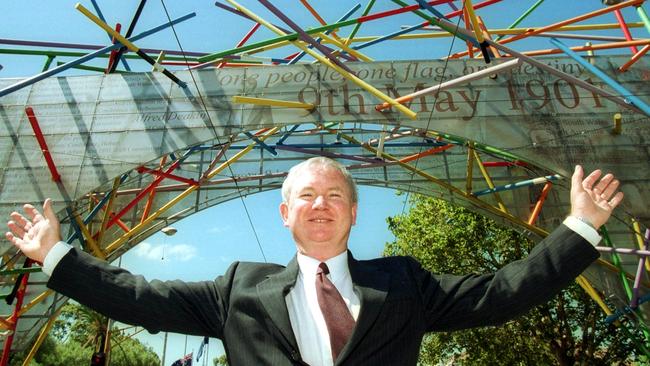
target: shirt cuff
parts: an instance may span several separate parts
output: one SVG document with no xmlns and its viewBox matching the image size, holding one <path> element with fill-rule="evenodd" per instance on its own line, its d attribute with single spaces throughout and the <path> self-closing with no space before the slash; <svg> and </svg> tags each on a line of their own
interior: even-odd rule
<svg viewBox="0 0 650 366">
<path fill-rule="evenodd" d="M 577 218 L 573 216 L 568 216 L 563 222 L 563 224 L 581 236 L 590 243 L 595 246 L 600 242 L 602 238 L 595 229 L 586 223 Z"/>
<path fill-rule="evenodd" d="M 63 257 L 72 249 L 71 245 L 63 241 L 58 241 L 52 248 L 48 253 L 43 261 L 42 272 L 46 274 L 48 277 L 52 275 L 53 271 Z"/>
</svg>

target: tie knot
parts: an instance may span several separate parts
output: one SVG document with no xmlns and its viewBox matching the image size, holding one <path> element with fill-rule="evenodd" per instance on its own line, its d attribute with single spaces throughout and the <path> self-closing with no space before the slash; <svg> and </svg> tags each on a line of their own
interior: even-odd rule
<svg viewBox="0 0 650 366">
<path fill-rule="evenodd" d="M 326 263 L 322 262 L 321 262 L 318 267 L 317 270 L 317 274 L 321 274 L 321 273 L 326 275 L 329 274 L 329 269 Z"/>
</svg>

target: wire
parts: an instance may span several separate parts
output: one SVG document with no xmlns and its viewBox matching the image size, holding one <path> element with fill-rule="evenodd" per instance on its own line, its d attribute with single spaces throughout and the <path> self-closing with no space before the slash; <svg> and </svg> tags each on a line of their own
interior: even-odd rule
<svg viewBox="0 0 650 366">
<path fill-rule="evenodd" d="M 242 204 L 250 226 L 253 233 L 261 254 L 265 262 L 268 262 L 263 249 L 258 235 L 246 204 L 238 184 L 236 180 L 234 180 L 235 186 Z M 202 96 L 197 82 L 190 67 L 188 70 L 199 97 L 200 102 L 207 116 L 214 134 L 219 144 L 221 144 L 213 123 L 212 119 L 209 113 L 203 97 Z M 160 0 L 168 20 L 170 22 L 172 31 L 185 61 L 187 64 L 187 57 L 174 26 L 171 22 L 172 21 L 166 6 L 164 0 Z M 235 178 L 234 172 L 232 170 L 231 163 L 226 166 L 229 170 L 232 177 Z M 225 152 L 224 154 L 224 160 L 228 160 Z"/>
</svg>

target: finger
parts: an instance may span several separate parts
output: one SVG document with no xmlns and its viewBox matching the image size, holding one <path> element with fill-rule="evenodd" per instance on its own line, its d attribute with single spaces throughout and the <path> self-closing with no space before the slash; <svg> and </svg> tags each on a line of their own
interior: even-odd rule
<svg viewBox="0 0 650 366">
<path fill-rule="evenodd" d="M 10 229 L 14 236 L 20 237 L 20 238 L 24 237 L 26 233 L 23 228 L 22 226 L 18 225 L 13 221 L 9 221 L 7 224 L 8 228 Z"/>
<path fill-rule="evenodd" d="M 20 250 L 20 248 L 24 243 L 25 242 L 21 239 L 15 236 L 11 233 L 10 232 L 6 232 L 5 235 L 6 239 L 14 245 L 18 247 Z"/>
<path fill-rule="evenodd" d="M 601 193 L 605 191 L 608 186 L 614 178 L 614 176 L 610 173 L 608 173 L 598 182 L 594 188 L 595 193 Z"/>
<path fill-rule="evenodd" d="M 24 227 L 27 225 L 28 221 L 25 217 L 20 214 L 16 212 L 12 212 L 10 215 L 11 220 L 17 225 L 21 226 L 19 227 Z"/>
<path fill-rule="evenodd" d="M 622 192 L 618 192 L 608 203 L 612 209 L 616 208 L 622 201 L 624 197 L 624 193 Z"/>
<path fill-rule="evenodd" d="M 581 165 L 576 165 L 572 176 L 571 185 L 572 189 L 577 189 L 581 187 L 583 176 L 584 173 Z"/>
<path fill-rule="evenodd" d="M 42 215 L 40 213 L 35 207 L 30 204 L 25 204 L 23 207 L 25 212 L 31 219 L 34 222 L 40 221 L 42 219 Z"/>
<path fill-rule="evenodd" d="M 44 201 L 43 208 L 43 214 L 45 218 L 52 222 L 58 222 L 58 220 L 52 206 L 52 200 L 48 198 Z"/>
<path fill-rule="evenodd" d="M 610 198 L 616 191 L 619 186 L 620 182 L 618 180 L 614 180 L 605 188 L 600 196 L 605 200 L 609 200 Z"/>
<path fill-rule="evenodd" d="M 602 174 L 601 170 L 597 169 L 591 173 L 582 181 L 582 185 L 584 189 L 588 190 L 592 190 L 593 187 L 595 183 L 601 175 Z"/>
</svg>

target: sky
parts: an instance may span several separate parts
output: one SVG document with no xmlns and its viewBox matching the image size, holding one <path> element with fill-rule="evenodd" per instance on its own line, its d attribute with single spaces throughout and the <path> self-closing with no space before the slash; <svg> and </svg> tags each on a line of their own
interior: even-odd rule
<svg viewBox="0 0 650 366">
<path fill-rule="evenodd" d="M 121 258 L 121 266 L 151 279 L 210 280 L 223 273 L 233 261 L 266 261 L 284 264 L 294 255 L 295 249 L 288 231 L 282 225 L 278 212 L 280 192 L 272 191 L 233 200 L 203 211 L 175 224 L 178 233 L 171 237 L 159 233 L 147 239 Z M 154 1 L 148 1 L 135 30 L 135 34 L 166 22 L 164 3 L 172 19 L 195 11 L 197 16 L 169 30 L 163 31 L 136 43 L 141 48 L 156 48 L 204 52 L 214 52 L 232 48 L 252 26 L 251 22 L 216 7 L 213 1 Z M 0 9 L 1 38 L 106 45 L 109 37 L 74 8 L 75 1 L 50 1 L 23 0 L 4 2 Z M 358 259 L 380 256 L 385 243 L 394 239 L 387 228 L 386 218 L 403 212 L 405 196 L 385 189 L 361 187 L 358 222 L 350 238 L 350 248 Z M 431 59 L 445 56 L 452 50 L 463 50 L 464 43 L 446 38 L 415 42 L 388 42 L 365 49 L 364 53 L 377 60 Z M 0 78 L 26 77 L 37 74 L 43 66 L 46 57 L 0 54 Z M 490 28 L 506 27 L 535 1 L 505 1 L 478 11 Z M 568 17 L 568 1 L 546 0 L 522 26 L 542 26 Z M 138 2 L 119 0 L 110 1 L 102 0 L 98 4 L 109 25 L 121 22 L 123 29 L 127 28 Z M 361 28 L 359 35 L 382 35 L 398 30 L 400 26 L 421 23 L 421 19 L 411 14 L 404 14 L 393 18 L 366 23 Z M 201 338 L 189 337 L 185 348 L 185 335 L 169 334 L 165 365 L 198 348 Z M 311 0 L 311 4 L 328 23 L 336 20 L 357 2 L 338 0 L 319 1 Z M 303 27 L 316 26 L 316 21 L 298 1 L 276 0 L 275 4 Z M 601 2 L 596 0 L 571 2 L 571 16 L 602 8 Z M 149 345 L 160 355 L 163 347 L 163 333 L 151 335 L 146 332 L 138 333 L 138 338 Z M 241 4 L 277 24 L 283 24 L 256 1 L 241 0 Z M 547 38 L 516 43 L 516 49 L 551 48 Z M 223 352 L 219 342 L 212 338 L 209 353 L 210 360 Z M 396 7 L 391 1 L 379 0 L 373 9 L 372 13 Z M 271 57 L 283 57 L 296 50 L 284 48 L 264 54 Z M 140 61 L 130 61 L 129 65 L 136 71 L 148 71 L 150 67 Z M 259 30 L 249 42 L 271 38 L 270 31 Z M 586 23 L 616 22 L 612 14 Z M 627 19 L 638 20 L 632 8 L 623 12 Z M 70 70 L 60 75 L 82 75 L 88 73 L 80 70 Z M 104 58 L 87 63 L 95 66 L 106 67 Z M 92 1 L 81 1 L 85 7 L 95 12 Z M 244 202 L 250 213 L 252 224 L 247 223 Z M 253 226 L 259 238 L 259 247 L 253 235 Z M 643 34 L 643 29 L 635 29 L 633 35 Z M 567 40 L 571 46 L 585 43 Z M 445 14 L 451 7 L 439 6 Z M 0 44 L 0 48 L 19 48 Z M 345 37 L 349 29 L 339 31 Z M 608 32 L 620 37 L 620 32 Z"/>
</svg>

